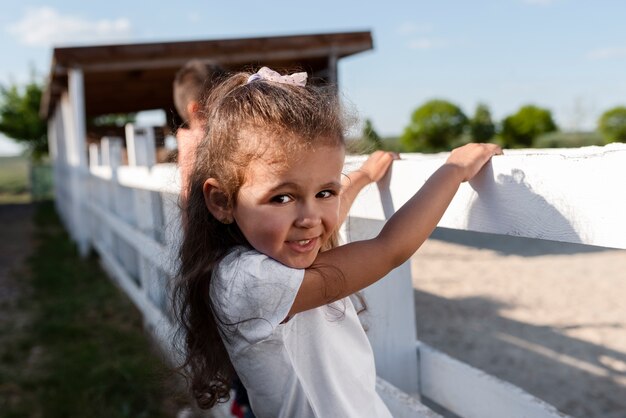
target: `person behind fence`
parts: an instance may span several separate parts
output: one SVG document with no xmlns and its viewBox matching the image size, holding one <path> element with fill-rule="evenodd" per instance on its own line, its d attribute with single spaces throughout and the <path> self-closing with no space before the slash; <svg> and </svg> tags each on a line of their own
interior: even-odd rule
<svg viewBox="0 0 626 418">
<path fill-rule="evenodd" d="M 195 156 L 195 149 L 204 132 L 205 120 L 203 101 L 211 90 L 225 74 L 224 70 L 216 63 L 195 59 L 187 62 L 176 74 L 173 84 L 173 92 L 174 104 L 177 112 L 183 121 L 184 125 L 178 128 L 176 132 L 178 147 L 178 163 L 180 167 L 183 189 L 188 178 Z"/>
<path fill-rule="evenodd" d="M 198 156 L 189 181 L 188 221 L 180 249 L 180 273 L 174 292 L 175 308 L 183 334 L 184 363 L 181 369 L 188 374 L 191 390 L 201 408 L 208 408 L 227 398 L 230 379 L 235 370 L 246 387 L 256 417 L 388 417 L 392 416 L 375 389 L 376 379 L 373 353 L 350 296 L 377 281 L 409 258 L 430 235 L 462 182 L 471 179 L 501 149 L 493 144 L 469 144 L 452 151 L 447 160 L 406 204 L 389 219 L 376 238 L 337 246 L 337 231 L 352 201 L 364 185 L 381 178 L 394 159 L 390 153 L 378 153 L 369 158 L 358 171 L 343 176 L 345 119 L 334 90 L 306 85 L 306 73 L 282 75 L 264 67 L 256 73 L 236 73 L 214 89 L 206 105 L 208 131 L 198 147 Z"/>
</svg>

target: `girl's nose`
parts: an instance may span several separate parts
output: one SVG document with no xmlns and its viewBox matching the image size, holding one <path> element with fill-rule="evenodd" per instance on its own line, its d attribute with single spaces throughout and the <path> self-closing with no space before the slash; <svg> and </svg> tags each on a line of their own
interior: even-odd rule
<svg viewBox="0 0 626 418">
<path fill-rule="evenodd" d="M 313 205 L 307 204 L 302 204 L 299 210 L 295 224 L 297 227 L 304 228 L 312 228 L 320 224 L 321 224 L 321 217 L 319 212 Z"/>
</svg>

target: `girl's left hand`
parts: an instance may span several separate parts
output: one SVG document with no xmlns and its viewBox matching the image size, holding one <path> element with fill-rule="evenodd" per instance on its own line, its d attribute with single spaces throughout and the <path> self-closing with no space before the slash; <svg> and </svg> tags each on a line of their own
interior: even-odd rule
<svg viewBox="0 0 626 418">
<path fill-rule="evenodd" d="M 358 171 L 364 172 L 369 178 L 371 182 L 378 182 L 387 172 L 393 161 L 400 159 L 399 154 L 394 152 L 382 151 L 378 150 L 371 154 Z"/>
</svg>

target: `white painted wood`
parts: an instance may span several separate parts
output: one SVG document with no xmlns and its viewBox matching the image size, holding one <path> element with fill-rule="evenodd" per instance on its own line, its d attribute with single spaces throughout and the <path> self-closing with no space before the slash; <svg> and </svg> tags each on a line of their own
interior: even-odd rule
<svg viewBox="0 0 626 418">
<path fill-rule="evenodd" d="M 422 395 L 442 406 L 448 410 L 464 418 L 494 418 L 511 417 L 548 418 L 567 417 L 552 406 L 532 396 L 513 385 L 500 380 L 431 348 L 423 343 L 419 343 L 418 348 L 420 359 L 420 366 L 419 370 Z"/>
<path fill-rule="evenodd" d="M 126 143 L 128 155 L 128 161 L 130 166 L 146 166 L 150 167 L 156 164 L 156 151 L 154 134 L 154 130 L 150 127 L 142 127 L 131 124 L 126 124 L 125 127 Z"/>
<path fill-rule="evenodd" d="M 73 132 L 72 142 L 73 148 L 70 161 L 72 165 L 83 167 L 87 166 L 86 161 L 87 156 L 86 151 L 86 122 L 84 86 L 84 80 L 82 70 L 78 68 L 70 68 L 68 71 L 68 94 L 72 109 L 72 122 L 71 129 Z"/>
<path fill-rule="evenodd" d="M 112 170 L 110 166 L 106 166 L 103 165 L 99 166 L 91 166 L 90 169 L 90 174 L 95 177 L 96 177 L 105 182 L 110 181 L 112 178 Z"/>
<path fill-rule="evenodd" d="M 159 164 L 152 167 L 148 170 L 140 167 L 131 167 L 127 166 L 121 167 L 118 173 L 118 180 L 120 184 L 127 187 L 166 193 L 174 195 L 178 195 L 180 188 L 180 175 L 175 164 Z"/>
<path fill-rule="evenodd" d="M 118 137 L 110 137 L 106 136 L 101 139 L 101 156 L 102 166 L 109 167 L 113 172 L 122 165 L 122 139 Z"/>
<path fill-rule="evenodd" d="M 140 254 L 148 259 L 153 265 L 162 270 L 171 276 L 175 275 L 175 270 L 170 262 L 169 249 L 156 241 L 146 236 L 133 227 L 124 222 L 124 221 L 100 206 L 89 202 L 88 206 L 91 212 L 96 216 L 122 239 L 136 249 Z"/>
<path fill-rule="evenodd" d="M 604 147 L 589 147 L 571 150 L 531 150 L 505 151 L 505 156 L 495 156 L 492 161 L 473 181 L 463 184 L 438 226 L 450 228 L 619 248 L 626 248 L 626 189 L 622 184 L 626 174 L 626 144 L 612 144 Z M 448 158 L 446 153 L 432 156 L 404 155 L 403 159 L 394 163 L 389 190 L 393 206 L 398 208 L 412 196 L 426 180 Z M 351 216 L 383 220 L 385 216 L 379 197 L 371 191 L 360 196 L 356 201 L 351 212 Z"/>
<path fill-rule="evenodd" d="M 83 203 L 86 197 L 85 186 L 87 167 L 86 133 L 85 120 L 84 86 L 83 75 L 81 69 L 71 68 L 68 72 L 68 95 L 70 104 L 68 118 L 68 131 L 71 144 L 68 162 L 74 168 L 71 172 L 72 217 L 75 228 L 75 238 L 81 255 L 86 256 L 89 251 L 89 223 L 84 212 Z"/>
<path fill-rule="evenodd" d="M 162 235 L 162 227 L 163 223 L 160 197 L 156 192 L 134 188 L 129 188 L 133 191 L 134 207 L 134 214 L 137 228 L 145 235 L 158 240 Z M 147 127 L 142 128 L 131 124 L 126 124 L 125 129 L 129 166 L 146 170 L 145 175 L 150 176 L 149 168 L 156 164 L 156 154 L 154 134 L 154 129 Z M 159 268 L 142 254 L 138 258 L 139 276 L 141 285 L 148 299 L 157 306 L 162 307 L 165 302 L 165 284 L 161 282 L 161 276 Z"/>
<path fill-rule="evenodd" d="M 418 394 L 418 376 L 416 372 L 418 359 L 415 351 L 416 329 L 413 293 L 409 262 L 402 265 L 377 282 L 363 291 L 367 305 L 367 311 L 360 315 L 374 352 L 377 375 L 409 394 Z M 348 241 L 355 241 L 373 238 L 381 229 L 385 222 L 371 219 L 350 218 L 346 221 Z"/>
<path fill-rule="evenodd" d="M 92 144 L 94 143 L 90 144 L 89 145 L 88 151 L 89 159 L 89 167 L 93 167 L 101 165 L 100 156 L 100 152 L 98 144 Z"/>
<path fill-rule="evenodd" d="M 117 181 L 117 169 L 121 164 L 121 139 L 113 137 L 103 137 L 100 142 L 102 167 L 92 167 L 90 172 L 106 172 L 108 175 L 105 182 L 100 182 L 100 195 L 102 199 L 100 202 L 102 206 L 112 213 L 117 213 L 116 207 L 118 182 Z M 102 228 L 103 241 L 109 251 L 113 254 L 117 251 L 116 246 L 116 237 L 113 230 L 109 228 Z"/>
<path fill-rule="evenodd" d="M 57 135 L 58 126 L 57 128 L 58 121 L 56 116 L 59 108 L 56 108 L 52 116 L 48 122 L 47 126 L 48 146 L 49 155 L 50 159 L 54 162 L 57 158 L 58 154 L 58 147 L 57 143 L 59 139 Z"/>
<path fill-rule="evenodd" d="M 383 401 L 389 409 L 394 418 L 440 418 L 442 417 L 423 405 L 417 397 L 409 395 L 395 387 L 388 382 L 380 378 L 377 378 L 376 385 L 376 391 L 381 397 Z"/>
</svg>

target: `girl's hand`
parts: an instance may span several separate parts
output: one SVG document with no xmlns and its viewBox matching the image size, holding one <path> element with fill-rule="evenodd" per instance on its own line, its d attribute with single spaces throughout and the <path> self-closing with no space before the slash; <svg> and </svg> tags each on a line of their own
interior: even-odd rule
<svg viewBox="0 0 626 418">
<path fill-rule="evenodd" d="M 455 149 L 451 153 L 446 162 L 446 164 L 452 165 L 459 168 L 461 176 L 463 182 L 472 179 L 491 158 L 494 155 L 502 155 L 502 149 L 497 144 L 483 143 L 470 143 Z"/>
<path fill-rule="evenodd" d="M 378 150 L 371 154 L 358 171 L 365 173 L 369 178 L 370 182 L 378 182 L 387 172 L 393 160 L 400 159 L 399 155 L 394 152 L 382 151 Z"/>
</svg>

